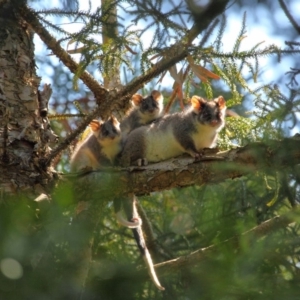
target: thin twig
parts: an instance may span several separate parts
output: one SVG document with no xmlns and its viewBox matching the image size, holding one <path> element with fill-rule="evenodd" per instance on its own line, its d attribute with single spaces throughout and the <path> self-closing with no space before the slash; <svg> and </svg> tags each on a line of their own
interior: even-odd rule
<svg viewBox="0 0 300 300">
<path fill-rule="evenodd" d="M 300 33 L 300 27 L 296 22 L 290 13 L 284 1 L 283 0 L 279 0 L 280 5 L 282 9 L 293 26 L 298 33 L 299 35 Z"/>
<path fill-rule="evenodd" d="M 243 233 L 239 236 L 234 236 L 218 244 L 207 246 L 209 247 L 199 249 L 186 256 L 183 256 L 161 263 L 155 265 L 155 269 L 159 269 L 159 276 L 165 275 L 170 273 L 170 269 L 178 269 L 192 265 L 195 265 L 204 260 L 208 257 L 211 253 L 219 251 L 219 246 L 223 244 L 233 244 L 237 249 L 239 246 L 239 240 L 243 237 L 262 237 L 267 235 L 279 229 L 286 227 L 294 221 L 295 211 L 293 211 L 281 216 L 277 216 L 264 222 L 257 226 Z"/>
</svg>

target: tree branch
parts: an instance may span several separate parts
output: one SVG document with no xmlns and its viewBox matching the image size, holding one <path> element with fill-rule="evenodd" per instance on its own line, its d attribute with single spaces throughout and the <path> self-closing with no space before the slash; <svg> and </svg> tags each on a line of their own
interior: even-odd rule
<svg viewBox="0 0 300 300">
<path fill-rule="evenodd" d="M 98 195 L 95 201 L 99 201 L 99 194 L 103 200 L 121 197 L 130 193 L 138 195 L 148 194 L 155 191 L 160 191 L 169 189 L 194 185 L 200 185 L 221 182 L 227 179 L 240 177 L 259 170 L 268 170 L 272 172 L 284 168 L 293 167 L 300 162 L 300 140 L 296 138 L 287 138 L 280 141 L 270 141 L 266 143 L 255 142 L 244 147 L 229 150 L 224 152 L 214 153 L 216 149 L 206 149 L 202 158 L 197 161 L 189 157 L 181 157 L 149 165 L 145 167 L 115 168 L 104 168 L 98 171 L 90 172 L 80 176 L 81 186 L 77 179 L 75 187 L 78 189 L 78 193 L 87 186 L 92 186 L 89 197 L 93 199 L 93 194 Z M 87 197 L 85 192 L 84 198 L 86 201 Z"/>
<path fill-rule="evenodd" d="M 199 161 L 195 162 L 192 158 L 186 157 L 182 157 L 151 165 L 144 167 L 132 167 L 126 170 L 116 168 L 112 168 L 87 174 L 82 177 L 84 189 L 76 183 L 76 189 L 75 194 L 81 193 L 85 200 L 93 199 L 96 205 L 110 199 L 132 192 L 141 194 L 168 189 L 176 187 L 184 187 L 196 184 L 200 185 L 204 184 L 220 182 L 226 179 L 240 177 L 261 170 L 274 172 L 286 168 L 291 168 L 300 163 L 300 139 L 296 137 L 294 138 L 287 138 L 280 141 L 269 141 L 266 143 L 255 142 L 246 146 L 218 153 L 214 153 L 214 149 L 207 149 L 203 158 Z M 219 251 L 219 246 L 228 243 L 233 244 L 237 249 L 241 238 L 246 237 L 247 239 L 261 237 L 265 236 L 276 230 L 286 227 L 294 221 L 295 214 L 299 209 L 298 207 L 287 214 L 273 218 L 245 232 L 239 236 L 235 236 L 218 244 L 197 250 L 186 256 L 184 256 L 161 263 L 155 265 L 160 276 L 166 275 L 178 270 L 198 264 L 205 260 L 211 254 Z M 90 197 L 87 191 L 93 191 L 94 197 Z M 143 277 L 144 271 L 141 270 L 138 275 Z M 93 209 L 94 212 L 97 216 L 97 210 Z"/>
<path fill-rule="evenodd" d="M 219 246 L 226 244 L 231 244 L 237 248 L 239 247 L 239 242 L 241 238 L 256 238 L 265 236 L 279 229 L 286 227 L 294 221 L 295 217 L 295 210 L 282 216 L 277 216 L 264 222 L 257 226 L 245 232 L 239 236 L 235 236 L 224 241 L 218 244 L 209 246 L 205 248 L 199 249 L 195 251 L 188 255 L 179 257 L 162 263 L 156 264 L 155 267 L 159 271 L 159 275 L 162 276 L 170 273 L 175 270 L 177 270 L 191 266 L 195 266 L 195 265 L 204 260 L 211 254 L 219 251 Z"/>
<path fill-rule="evenodd" d="M 283 0 L 279 0 L 280 5 L 285 14 L 295 29 L 298 33 L 299 35 L 300 33 L 300 27 L 292 16 L 287 7 L 284 1 Z"/>
<path fill-rule="evenodd" d="M 37 33 L 41 39 L 47 46 L 59 59 L 72 73 L 76 74 L 80 71 L 80 67 L 66 51 L 62 48 L 58 42 L 44 27 L 39 20 L 36 14 L 31 9 L 24 5 L 18 12 L 25 21 L 31 26 L 35 33 Z M 98 83 L 86 70 L 80 73 L 80 78 L 84 83 L 94 94 L 96 98 L 100 100 L 106 96 L 108 92 L 105 88 Z"/>
<path fill-rule="evenodd" d="M 124 89 L 120 91 L 120 96 L 123 96 L 129 93 L 135 92 L 139 89 L 146 83 L 163 72 L 167 70 L 176 63 L 180 61 L 185 58 L 188 54 L 188 48 L 196 37 L 204 30 L 207 28 L 214 18 L 223 13 L 229 1 L 225 0 L 215 0 L 210 3 L 204 10 L 197 14 L 194 14 L 195 23 L 189 31 L 187 35 L 180 41 L 169 48 L 164 50 L 168 54 L 160 61 L 144 74 L 135 79 L 127 85 Z"/>
</svg>

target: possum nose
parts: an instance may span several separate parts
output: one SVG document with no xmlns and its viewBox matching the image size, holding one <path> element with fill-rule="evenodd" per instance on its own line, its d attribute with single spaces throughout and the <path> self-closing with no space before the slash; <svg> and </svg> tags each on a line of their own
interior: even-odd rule
<svg viewBox="0 0 300 300">
<path fill-rule="evenodd" d="M 213 127 L 218 125 L 219 123 L 219 121 L 217 120 L 212 120 L 210 123 L 212 127 L 213 125 Z"/>
</svg>

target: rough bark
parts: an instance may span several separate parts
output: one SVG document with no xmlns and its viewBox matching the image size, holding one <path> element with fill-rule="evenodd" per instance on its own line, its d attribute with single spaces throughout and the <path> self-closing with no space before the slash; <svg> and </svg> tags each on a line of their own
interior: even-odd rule
<svg viewBox="0 0 300 300">
<path fill-rule="evenodd" d="M 101 6 L 105 12 L 107 10 L 109 6 L 111 6 L 110 13 L 109 17 L 106 18 L 106 23 L 102 24 L 103 29 L 102 34 L 102 39 L 103 45 L 106 45 L 110 43 L 110 41 L 119 35 L 118 31 L 117 22 L 118 22 L 117 17 L 117 8 L 116 4 L 112 6 L 111 1 L 103 0 L 101 0 Z M 120 74 L 120 62 L 114 62 L 114 64 L 108 74 L 105 74 L 103 84 L 104 82 L 104 87 L 108 89 L 113 89 L 120 88 L 122 87 L 121 83 Z"/>
<path fill-rule="evenodd" d="M 39 97 L 38 87 L 40 83 L 40 78 L 36 75 L 35 68 L 34 54 L 33 33 L 27 23 L 16 18 L 12 13 L 14 4 L 10 1 L 6 1 L 5 6 L 0 6 L 0 171 L 1 175 L 0 186 L 0 190 L 5 193 L 14 193 L 25 190 L 35 193 L 41 193 L 46 185 L 51 181 L 53 175 L 38 167 L 37 160 L 41 157 L 48 155 L 49 151 L 48 141 L 52 133 L 45 115 L 45 109 L 42 97 Z"/>
</svg>

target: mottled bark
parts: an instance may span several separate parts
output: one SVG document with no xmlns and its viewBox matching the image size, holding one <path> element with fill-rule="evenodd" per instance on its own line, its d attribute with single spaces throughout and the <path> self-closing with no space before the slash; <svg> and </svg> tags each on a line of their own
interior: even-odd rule
<svg viewBox="0 0 300 300">
<path fill-rule="evenodd" d="M 103 45 L 109 45 L 110 41 L 118 36 L 117 17 L 117 7 L 115 3 L 113 6 L 111 0 L 101 0 L 102 12 L 106 12 L 109 7 L 110 12 L 109 16 L 106 18 L 106 22 L 101 26 L 103 26 L 102 35 L 102 41 Z M 112 89 L 121 88 L 120 69 L 121 61 L 115 61 L 113 67 L 109 70 L 107 74 L 103 74 L 104 76 L 104 87 L 108 89 Z"/>
<path fill-rule="evenodd" d="M 5 7 L 0 6 L 0 175 L 0 190 L 5 193 L 15 193 L 21 191 L 30 191 L 35 195 L 42 192 L 52 178 L 51 173 L 46 170 L 39 169 L 38 160 L 49 153 L 49 149 L 48 142 L 52 134 L 46 116 L 45 104 L 43 96 L 39 97 L 38 89 L 40 82 L 40 78 L 36 75 L 35 68 L 34 54 L 33 33 L 29 26 L 21 20 L 16 18 L 12 12 L 14 6 L 10 1 L 6 1 Z"/>
</svg>

